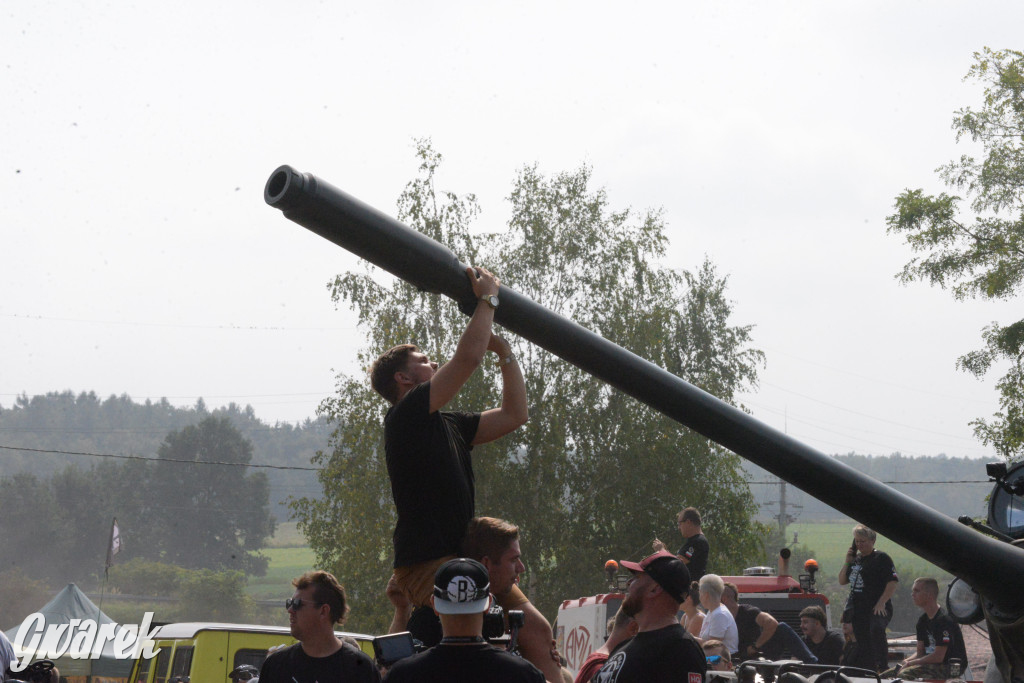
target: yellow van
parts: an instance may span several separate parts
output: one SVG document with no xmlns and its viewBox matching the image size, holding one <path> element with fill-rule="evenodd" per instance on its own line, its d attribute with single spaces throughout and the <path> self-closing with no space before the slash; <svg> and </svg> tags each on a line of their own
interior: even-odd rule
<svg viewBox="0 0 1024 683">
<path fill-rule="evenodd" d="M 296 642 L 288 627 L 201 622 L 164 624 L 153 631 L 152 651 L 161 648 L 156 656 L 148 659 L 141 657 L 135 662 L 128 683 L 229 683 L 228 674 L 238 666 L 247 664 L 260 668 L 270 648 L 282 645 L 290 645 Z M 352 637 L 365 653 L 373 657 L 373 636 L 355 633 L 337 632 L 338 637 Z"/>
</svg>

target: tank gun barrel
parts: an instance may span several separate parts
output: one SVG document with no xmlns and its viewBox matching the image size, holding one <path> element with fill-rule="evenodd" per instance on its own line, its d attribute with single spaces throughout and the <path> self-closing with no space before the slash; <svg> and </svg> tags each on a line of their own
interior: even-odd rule
<svg viewBox="0 0 1024 683">
<path fill-rule="evenodd" d="M 504 327 L 727 448 L 868 526 L 965 581 L 1007 613 L 1024 615 L 1024 592 L 1008 587 L 1019 586 L 1024 578 L 1024 550 L 982 535 L 919 502 L 811 448 L 556 313 L 503 285 L 494 320 Z M 310 174 L 283 165 L 271 174 L 264 191 L 265 201 L 293 221 L 425 291 L 443 294 L 458 302 L 464 312 L 471 311 L 476 302 L 463 265 L 449 249 Z"/>
</svg>

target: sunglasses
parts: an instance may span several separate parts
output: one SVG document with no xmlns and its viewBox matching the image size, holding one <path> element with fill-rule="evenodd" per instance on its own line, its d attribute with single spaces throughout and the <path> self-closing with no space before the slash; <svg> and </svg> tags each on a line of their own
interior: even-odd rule
<svg viewBox="0 0 1024 683">
<path fill-rule="evenodd" d="M 706 659 L 709 664 L 715 664 L 722 660 L 722 657 L 717 655 L 712 655 L 714 656 L 707 656 Z"/>
<path fill-rule="evenodd" d="M 285 600 L 285 606 L 286 610 L 298 611 L 304 606 L 310 604 L 316 606 L 321 606 L 326 603 L 319 602 L 305 601 L 300 598 L 289 598 Z"/>
</svg>

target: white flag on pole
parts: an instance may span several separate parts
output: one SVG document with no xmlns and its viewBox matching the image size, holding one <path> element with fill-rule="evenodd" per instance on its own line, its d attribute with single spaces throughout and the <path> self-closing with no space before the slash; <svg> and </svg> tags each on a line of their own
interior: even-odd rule
<svg viewBox="0 0 1024 683">
<path fill-rule="evenodd" d="M 115 517 L 112 524 L 110 543 L 107 554 L 106 567 L 109 568 L 113 563 L 114 556 L 120 552 L 122 548 L 122 544 L 118 524 Z"/>
</svg>

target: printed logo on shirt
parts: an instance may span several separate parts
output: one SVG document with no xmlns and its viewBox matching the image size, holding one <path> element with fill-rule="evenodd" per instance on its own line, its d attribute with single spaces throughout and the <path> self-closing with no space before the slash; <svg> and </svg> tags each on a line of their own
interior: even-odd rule
<svg viewBox="0 0 1024 683">
<path fill-rule="evenodd" d="M 952 638 L 951 639 L 951 634 L 948 630 L 942 631 L 941 642 L 942 644 L 947 645 L 951 642 Z"/>
<path fill-rule="evenodd" d="M 864 585 L 862 576 L 861 575 L 861 564 L 855 564 L 851 569 L 849 576 L 849 580 L 851 587 L 851 592 L 855 593 L 859 593 L 863 592 Z"/>
<path fill-rule="evenodd" d="M 595 676 L 592 680 L 592 683 L 615 683 L 619 673 L 622 669 L 626 660 L 626 652 L 620 651 L 608 659 L 605 664 Z"/>
<path fill-rule="evenodd" d="M 692 672 L 688 674 L 688 683 L 703 683 L 703 678 L 701 674 Z"/>
</svg>

